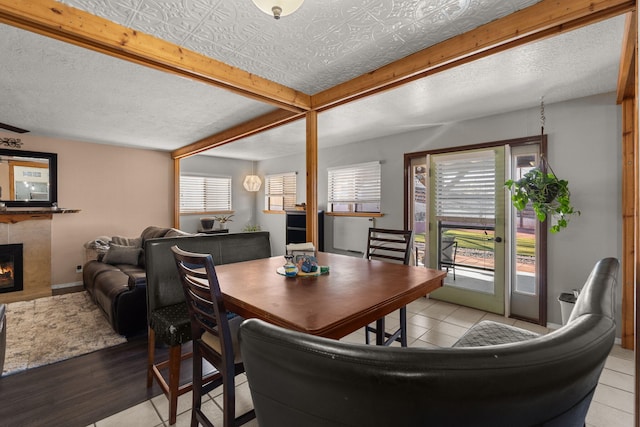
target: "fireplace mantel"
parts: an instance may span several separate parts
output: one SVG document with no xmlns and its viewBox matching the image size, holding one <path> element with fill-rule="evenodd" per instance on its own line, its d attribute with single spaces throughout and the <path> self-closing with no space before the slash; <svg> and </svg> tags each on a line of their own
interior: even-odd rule
<svg viewBox="0 0 640 427">
<path fill-rule="evenodd" d="M 60 214 L 77 213 L 81 211 L 78 209 L 71 209 L 59 208 L 55 209 L 49 208 L 8 208 L 5 210 L 0 210 L 0 223 L 14 224 L 18 222 L 33 220 L 51 220 L 54 214 Z"/>
</svg>

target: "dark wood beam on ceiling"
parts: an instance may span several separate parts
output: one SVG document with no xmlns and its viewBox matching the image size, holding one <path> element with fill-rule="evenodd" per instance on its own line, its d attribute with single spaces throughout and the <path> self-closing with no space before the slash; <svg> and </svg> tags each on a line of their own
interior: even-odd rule
<svg viewBox="0 0 640 427">
<path fill-rule="evenodd" d="M 562 0 L 542 0 L 541 2 L 415 53 L 404 58 L 312 96 L 312 109 L 320 111 L 389 89 L 443 70 L 451 68 L 510 48 L 594 23 L 635 9 L 636 0 Z"/>
<path fill-rule="evenodd" d="M 178 159 L 190 156 L 229 143 L 296 120 L 305 117 L 305 113 L 298 113 L 282 110 L 276 110 L 211 136 L 205 138 L 199 141 L 173 151 L 171 156 L 175 159 Z"/>
<path fill-rule="evenodd" d="M 139 64 L 203 82 L 232 91 L 237 94 L 297 113 L 310 110 L 310 96 L 305 94 L 171 43 L 120 25 L 52 0 L 0 0 L 0 22 Z"/>
</svg>

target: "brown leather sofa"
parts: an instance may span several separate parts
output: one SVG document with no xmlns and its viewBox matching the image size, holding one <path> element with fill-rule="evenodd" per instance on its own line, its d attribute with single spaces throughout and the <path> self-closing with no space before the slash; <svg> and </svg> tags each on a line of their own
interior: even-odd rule
<svg viewBox="0 0 640 427">
<path fill-rule="evenodd" d="M 261 427 L 314 426 L 444 426 L 507 427 L 530 426 L 582 427 L 601 372 L 615 339 L 614 294 L 619 263 L 615 258 L 606 258 L 596 264 L 580 294 L 567 325 L 544 336 L 534 337 L 525 331 L 482 322 L 468 331 L 453 348 L 395 348 L 360 345 L 326 339 L 283 329 L 257 319 L 246 320 L 240 327 L 240 345 L 257 419 Z M 507 343 L 498 344 L 503 333 Z"/>
<path fill-rule="evenodd" d="M 96 260 L 89 260 L 83 267 L 83 280 L 84 286 L 96 304 L 103 312 L 115 332 L 125 336 L 130 336 L 146 332 L 147 324 L 146 299 L 146 278 L 144 250 L 144 244 L 148 239 L 185 234 L 176 229 L 151 226 L 145 229 L 139 237 L 129 239 L 115 236 L 109 239 L 111 243 L 107 252 L 103 254 Z"/>
</svg>

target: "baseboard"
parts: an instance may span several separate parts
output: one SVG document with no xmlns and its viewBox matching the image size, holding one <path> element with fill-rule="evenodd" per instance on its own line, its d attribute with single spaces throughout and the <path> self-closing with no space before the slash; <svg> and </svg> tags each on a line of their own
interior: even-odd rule
<svg viewBox="0 0 640 427">
<path fill-rule="evenodd" d="M 51 290 L 56 290 L 70 288 L 74 287 L 83 286 L 83 282 L 81 281 L 76 281 L 78 282 L 74 282 L 59 284 L 55 284 L 51 286 Z"/>
</svg>

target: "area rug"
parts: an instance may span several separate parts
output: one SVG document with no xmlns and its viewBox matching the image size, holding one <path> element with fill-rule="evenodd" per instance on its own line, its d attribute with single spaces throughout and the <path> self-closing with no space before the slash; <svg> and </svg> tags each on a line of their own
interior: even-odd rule
<svg viewBox="0 0 640 427">
<path fill-rule="evenodd" d="M 15 302 L 7 305 L 7 344 L 4 368 L 2 375 L 7 375 L 74 357 L 126 342 L 126 338 L 114 332 L 98 307 L 91 301 L 88 293 L 84 291 L 37 299 L 29 301 Z"/>
</svg>

